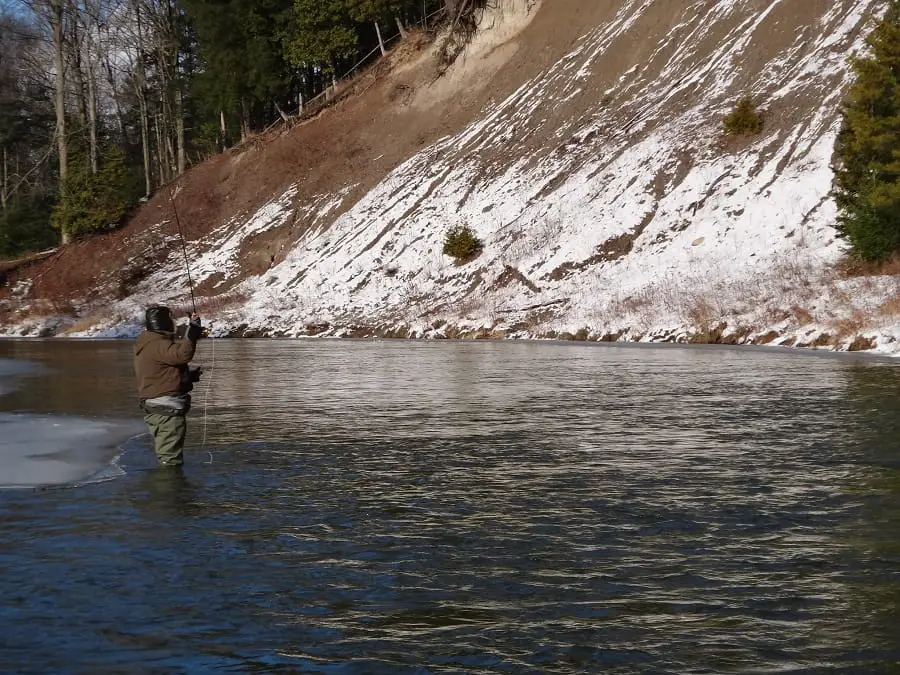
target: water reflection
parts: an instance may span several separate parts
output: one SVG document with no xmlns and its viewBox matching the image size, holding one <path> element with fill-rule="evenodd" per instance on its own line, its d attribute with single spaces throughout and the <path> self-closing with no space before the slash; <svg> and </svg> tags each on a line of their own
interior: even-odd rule
<svg viewBox="0 0 900 675">
<path fill-rule="evenodd" d="M 173 518 L 194 516 L 201 510 L 195 502 L 196 490 L 181 468 L 160 467 L 148 470 L 142 473 L 136 485 L 136 490 L 130 501 L 137 508 L 147 520 L 167 521 Z"/>
<path fill-rule="evenodd" d="M 135 417 L 141 415 L 137 405 L 131 349 L 129 342 L 74 340 L 44 341 L 36 340 L 5 340 L 0 340 L 0 358 L 22 359 L 39 364 L 45 376 L 39 380 L 31 378 L 2 400 L 3 409 L 43 413 L 58 413 L 72 415 L 113 417 Z"/>
<path fill-rule="evenodd" d="M 111 660 L 145 662 L 150 670 L 389 673 L 829 671 L 889 672 L 898 658 L 898 533 L 900 502 L 896 457 L 898 382 L 894 365 L 789 356 L 769 352 L 640 349 L 524 344 L 245 342 L 201 343 L 198 361 L 214 372 L 211 388 L 197 388 L 184 473 L 149 470 L 145 443 L 126 452 L 126 478 L 87 490 L 4 496 L 0 502 L 0 563 L 29 573 L 0 576 L 0 593 L 20 596 L 14 610 L 0 610 L 11 667 L 41 670 L 73 656 L 96 672 L 116 672 Z M 111 386 L 124 392 L 133 382 L 125 369 Z M 83 603 L 103 583 L 115 593 Z M 30 393 L 18 401 L 63 401 Z M 41 626 L 40 638 L 18 626 Z M 61 358 L 48 346 L 47 363 Z"/>
<path fill-rule="evenodd" d="M 850 486 L 858 496 L 861 506 L 858 520 L 848 528 L 847 541 L 853 547 L 855 555 L 867 562 L 864 569 L 853 570 L 847 577 L 847 601 L 855 616 L 866 617 L 855 636 L 858 645 L 874 646 L 878 657 L 868 660 L 869 667 L 886 662 L 900 665 L 900 623 L 897 618 L 900 601 L 900 510 L 896 506 L 900 500 L 900 457 L 897 452 L 900 435 L 900 373 L 895 369 L 874 368 L 859 364 L 848 369 L 851 394 L 848 401 L 856 410 L 861 422 L 853 447 L 849 448 L 844 461 L 852 466 Z"/>
</svg>

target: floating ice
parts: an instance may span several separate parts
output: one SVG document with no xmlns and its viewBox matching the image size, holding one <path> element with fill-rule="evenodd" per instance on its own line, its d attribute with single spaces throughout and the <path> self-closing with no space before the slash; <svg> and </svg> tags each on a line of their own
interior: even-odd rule
<svg viewBox="0 0 900 675">
<path fill-rule="evenodd" d="M 16 488 L 66 484 L 110 478 L 123 472 L 115 464 L 117 449 L 129 438 L 141 433 L 142 425 L 136 420 L 92 419 L 70 416 L 0 412 L 0 488 Z M 19 377 L 40 374 L 44 370 L 37 364 L 25 361 L 0 359 L 0 395 L 8 393 L 17 387 Z"/>
<path fill-rule="evenodd" d="M 105 479 L 124 473 L 115 464 L 117 449 L 128 439 L 140 433 L 143 428 L 138 421 L 90 419 L 75 417 L 7 413 L 0 413 L 0 488 L 27 487 L 66 484 Z"/>
</svg>

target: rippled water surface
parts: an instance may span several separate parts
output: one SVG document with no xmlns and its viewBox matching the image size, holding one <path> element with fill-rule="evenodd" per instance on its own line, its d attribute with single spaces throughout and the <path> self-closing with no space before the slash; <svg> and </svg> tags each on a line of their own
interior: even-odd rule
<svg viewBox="0 0 900 675">
<path fill-rule="evenodd" d="M 154 470 L 147 436 L 129 442 L 121 459 L 123 477 L 78 487 L 0 491 L 0 670 L 19 673 L 541 673 L 898 672 L 900 659 L 900 380 L 894 364 L 758 351 L 542 344 L 273 341 L 204 341 L 197 360 L 208 368 L 195 399 L 184 475 Z M 32 360 L 46 372 L 0 400 L 0 411 L 136 417 L 128 342 L 0 342 L 0 357 Z"/>
</svg>

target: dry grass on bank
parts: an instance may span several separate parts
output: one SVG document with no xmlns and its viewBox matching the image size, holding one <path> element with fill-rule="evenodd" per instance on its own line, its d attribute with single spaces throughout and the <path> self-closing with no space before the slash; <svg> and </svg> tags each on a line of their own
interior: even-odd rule
<svg viewBox="0 0 900 675">
<path fill-rule="evenodd" d="M 835 272 L 844 278 L 876 277 L 893 276 L 895 277 L 900 276 L 900 254 L 883 261 L 867 261 L 848 256 L 837 263 L 834 267 Z"/>
<path fill-rule="evenodd" d="M 727 325 L 727 332 L 737 334 L 752 342 L 758 336 L 800 335 L 818 342 L 818 346 L 841 346 L 900 323 L 900 259 L 877 266 L 864 267 L 843 261 L 833 266 L 823 266 L 820 262 L 794 254 L 778 260 L 771 267 L 740 277 L 729 276 L 726 270 L 694 277 L 667 277 L 630 293 L 598 297 L 598 303 L 584 312 L 584 323 L 602 331 L 627 331 L 635 336 L 669 327 L 695 333 L 699 340 L 705 335 L 717 336 Z"/>
</svg>

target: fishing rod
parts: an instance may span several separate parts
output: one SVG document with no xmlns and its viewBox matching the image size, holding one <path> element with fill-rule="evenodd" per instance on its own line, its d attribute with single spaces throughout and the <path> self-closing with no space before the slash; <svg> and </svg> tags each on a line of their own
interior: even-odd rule
<svg viewBox="0 0 900 675">
<path fill-rule="evenodd" d="M 169 192 L 170 202 L 175 219 L 180 238 L 185 264 L 189 284 L 189 288 L 192 306 L 192 315 L 196 315 L 196 306 L 193 283 L 190 268 L 189 259 L 186 246 L 186 242 L 178 214 L 172 189 L 170 187 Z"/>
<path fill-rule="evenodd" d="M 192 317 L 197 314 L 193 283 L 190 268 L 190 264 L 186 246 L 186 241 L 177 210 L 172 188 L 170 186 L 169 191 L 169 196 L 170 202 L 175 219 L 181 243 L 189 285 L 190 294 L 192 306 Z M 212 354 L 213 364 L 206 382 L 206 388 L 204 398 L 203 434 L 201 448 L 205 450 L 207 438 L 208 408 L 209 404 L 211 386 L 215 365 L 215 341 L 213 341 L 213 347 Z M 209 465 L 213 462 L 213 452 L 207 451 L 210 458 Z"/>
</svg>

